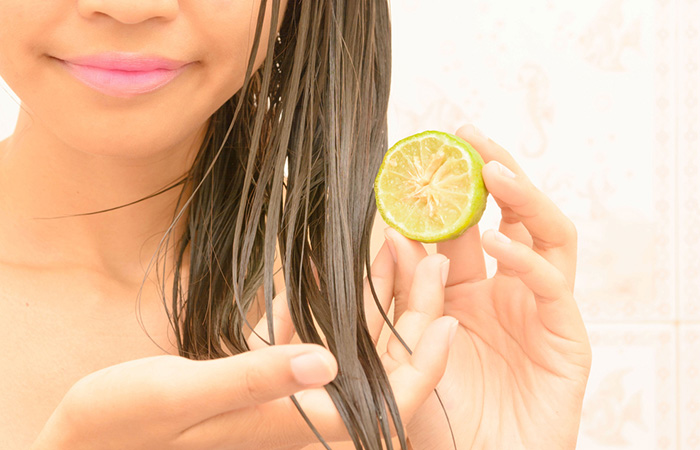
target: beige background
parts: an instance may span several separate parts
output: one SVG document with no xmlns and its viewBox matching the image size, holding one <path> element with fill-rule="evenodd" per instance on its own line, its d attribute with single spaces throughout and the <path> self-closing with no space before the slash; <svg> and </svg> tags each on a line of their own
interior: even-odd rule
<svg viewBox="0 0 700 450">
<path fill-rule="evenodd" d="M 394 0 L 392 6 L 394 34 L 394 68 L 390 123 L 390 141 L 427 129 L 453 131 L 465 122 L 473 122 L 514 154 L 533 180 L 575 221 L 579 231 L 579 265 L 576 294 L 593 342 L 594 360 L 581 426 L 578 449 L 700 449 L 700 143 L 697 136 L 700 131 L 700 0 Z M 497 226 L 498 211 L 491 203 L 481 230 Z"/>
<path fill-rule="evenodd" d="M 580 236 L 579 268 L 576 294 L 589 329 L 594 351 L 594 361 L 582 421 L 578 449 L 700 449 L 700 141 L 700 105 L 700 0 L 393 0 L 394 54 L 394 80 L 390 112 L 390 142 L 425 129 L 453 130 L 471 121 L 512 152 L 531 177 L 576 222 Z M 0 92 L 0 140 L 13 128 L 18 105 L 9 92 Z M 481 229 L 497 226 L 498 212 L 491 203 Z"/>
</svg>

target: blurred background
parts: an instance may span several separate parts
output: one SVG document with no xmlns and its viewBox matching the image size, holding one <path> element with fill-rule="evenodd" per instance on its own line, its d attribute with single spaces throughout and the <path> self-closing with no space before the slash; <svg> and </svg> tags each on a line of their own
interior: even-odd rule
<svg viewBox="0 0 700 450">
<path fill-rule="evenodd" d="M 390 144 L 410 134 L 430 129 L 453 132 L 464 123 L 473 123 L 514 154 L 534 182 L 551 197 L 576 224 L 579 231 L 579 267 L 576 292 L 593 343 L 594 361 L 585 402 L 578 447 L 582 450 L 700 449 L 700 104 L 700 0 L 528 0 L 393 0 L 393 87 L 390 109 Z M 19 104 L 6 87 L 0 90 L 0 140 L 10 134 Z M 482 231 L 498 225 L 498 210 L 492 201 L 482 222 Z M 383 240 L 383 223 L 377 222 L 375 251 Z"/>
</svg>

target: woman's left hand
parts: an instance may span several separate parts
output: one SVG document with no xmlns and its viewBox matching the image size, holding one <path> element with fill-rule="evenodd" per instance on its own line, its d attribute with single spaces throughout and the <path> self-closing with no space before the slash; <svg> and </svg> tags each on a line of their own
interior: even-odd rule
<svg viewBox="0 0 700 450">
<path fill-rule="evenodd" d="M 457 239 L 437 244 L 437 251 L 450 259 L 450 268 L 441 311 L 425 310 L 429 320 L 444 315 L 456 317 L 460 324 L 450 352 L 447 369 L 437 389 L 445 411 L 434 394 L 418 411 L 406 427 L 413 450 L 432 449 L 449 450 L 479 448 L 506 449 L 575 449 L 582 403 L 591 363 L 591 350 L 584 325 L 573 296 L 576 261 L 576 231 L 573 225 L 544 193 L 536 189 L 507 152 L 472 126 L 466 126 L 456 132 L 479 152 L 486 163 L 482 172 L 486 186 L 501 208 L 500 232 L 487 231 L 481 241 L 477 225 Z M 420 243 L 409 240 L 389 228 L 386 234 L 396 260 L 395 312 L 397 320 L 408 307 L 408 292 L 413 288 L 416 265 L 428 254 Z M 487 278 L 482 248 L 498 261 L 498 270 L 492 278 Z M 449 416 L 454 442 L 444 412 Z"/>
</svg>

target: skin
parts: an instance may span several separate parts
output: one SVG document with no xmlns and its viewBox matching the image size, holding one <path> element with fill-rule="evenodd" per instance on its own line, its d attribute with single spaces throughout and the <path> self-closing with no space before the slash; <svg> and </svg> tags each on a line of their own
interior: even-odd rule
<svg viewBox="0 0 700 450">
<path fill-rule="evenodd" d="M 191 361 L 178 357 L 155 283 L 142 284 L 145 270 L 163 233 L 170 224 L 178 193 L 174 191 L 136 205 L 104 214 L 49 220 L 43 218 L 97 211 L 142 198 L 179 179 L 189 167 L 209 116 L 241 87 L 258 7 L 258 1 L 126 0 L 13 0 L 0 2 L 0 74 L 23 102 L 15 133 L 0 144 L 0 351 L 5 355 L 0 370 L 0 448 L 69 449 L 126 449 L 299 448 L 317 441 L 287 397 L 294 392 L 321 433 L 335 442 L 347 438 L 341 420 L 322 386 L 332 380 L 337 370 L 333 356 L 322 347 L 311 345 L 281 345 L 269 349 L 251 342 L 256 351 L 215 361 Z M 71 58 L 105 51 L 126 51 L 156 54 L 192 63 L 172 83 L 153 92 L 129 98 L 110 97 L 85 86 L 63 70 L 56 58 Z M 405 361 L 389 373 L 403 415 L 409 418 L 428 397 L 444 370 L 456 320 L 443 317 L 420 329 L 403 329 L 424 350 L 390 357 Z M 425 283 L 436 297 L 442 295 L 441 278 L 434 273 Z M 383 302 L 390 302 L 394 286 L 384 287 Z M 143 286 L 137 315 L 133 303 Z"/>
<path fill-rule="evenodd" d="M 15 133 L 1 145 L 0 184 L 3 194 L 3 231 L 12 231 L 3 246 L 5 258 L 16 260 L 37 260 L 33 255 L 41 252 L 44 261 L 63 266 L 67 262 L 95 267 L 135 282 L 143 273 L 130 256 L 139 251 L 147 264 L 158 240 L 151 240 L 144 248 L 144 241 L 167 227 L 173 212 L 175 191 L 148 202 L 144 207 L 129 208 L 109 215 L 48 222 L 30 221 L 30 217 L 48 217 L 100 210 L 138 199 L 178 180 L 190 166 L 209 116 L 242 86 L 258 1 L 235 2 L 220 0 L 203 2 L 166 0 L 137 1 L 67 0 L 52 2 L 12 0 L 0 3 L 0 74 L 23 102 Z M 106 51 L 125 51 L 159 55 L 192 63 L 173 82 L 156 92 L 129 99 L 109 97 L 84 86 L 65 71 L 56 58 L 67 59 Z M 35 242 L 50 242 L 48 248 Z M 264 56 L 259 52 L 258 65 Z"/>
<path fill-rule="evenodd" d="M 457 131 L 457 135 L 470 142 L 486 162 L 482 174 L 487 188 L 501 210 L 502 220 L 498 231 L 489 229 L 481 238 L 476 225 L 457 239 L 438 243 L 437 254 L 429 256 L 422 244 L 408 239 L 390 228 L 385 231 L 386 241 L 372 267 L 372 277 L 384 309 L 388 311 L 392 303 L 383 290 L 392 288 L 395 321 L 403 327 L 398 330 L 410 347 L 417 350 L 415 338 L 404 336 L 403 331 L 423 327 L 440 317 L 455 317 L 460 323 L 451 345 L 448 363 L 437 389 L 445 407 L 445 412 L 434 393 L 408 421 L 407 434 L 413 449 L 488 449 L 575 449 L 583 398 L 591 364 L 591 349 L 585 328 L 573 295 L 576 260 L 576 231 L 573 225 L 551 201 L 530 182 L 509 153 L 470 124 Z M 424 286 L 426 264 L 437 264 L 448 270 L 444 292 L 434 296 Z M 366 312 L 375 340 L 379 341 L 385 324 L 366 289 Z M 391 335 L 383 361 L 389 370 L 402 364 L 402 358 L 394 360 L 391 355 L 401 354 L 403 346 Z M 487 278 L 483 250 L 499 262 L 494 277 Z M 444 413 L 449 417 L 455 439 L 454 443 Z M 391 258 L 383 251 L 388 248 Z"/>
<path fill-rule="evenodd" d="M 175 181 L 186 172 L 199 145 L 207 118 L 241 86 L 257 1 L 134 0 L 12 0 L 0 2 L 0 73 L 23 102 L 15 133 L 0 145 L 0 351 L 6 356 L 0 368 L 0 448 L 69 449 L 182 449 L 303 447 L 316 441 L 287 397 L 294 393 L 325 438 L 340 442 L 346 437 L 340 420 L 322 386 L 336 376 L 336 363 L 326 349 L 311 345 L 280 345 L 270 348 L 251 338 L 252 352 L 215 361 L 188 361 L 176 355 L 159 295 L 152 283 L 145 284 L 137 320 L 133 307 L 149 261 L 172 216 L 177 191 L 111 213 L 56 220 L 35 219 L 100 210 L 139 199 Z M 438 248 L 443 255 L 426 256 L 417 245 L 394 235 L 380 251 L 372 269 L 382 306 L 396 302 L 397 329 L 414 350 L 411 356 L 392 338 L 382 355 L 414 448 L 424 448 L 424 442 L 443 443 L 447 435 L 441 421 L 444 416 L 427 400 L 437 384 L 455 397 L 447 409 L 454 423 L 470 424 L 457 434 L 460 444 L 511 449 L 510 444 L 531 442 L 528 433 L 514 434 L 518 427 L 543 426 L 528 415 L 495 407 L 511 398 L 521 400 L 521 410 L 547 412 L 555 395 L 569 394 L 567 422 L 551 448 L 565 448 L 574 436 L 590 353 L 569 290 L 574 285 L 570 234 L 560 247 L 499 246 L 486 235 L 483 247 L 500 262 L 502 281 L 482 280 L 480 267 L 459 256 L 480 252 L 477 233 Z M 128 99 L 104 96 L 67 75 L 56 59 L 114 50 L 153 53 L 193 63 L 170 84 L 152 93 Z M 538 243 L 549 231 L 537 233 L 537 223 L 567 226 L 557 210 L 533 190 L 524 189 L 516 199 L 524 211 L 542 211 L 520 222 L 505 182 L 484 172 L 487 184 L 514 225 L 504 232 L 527 243 L 526 230 Z M 490 342 L 512 332 L 534 332 L 533 349 L 523 353 L 493 352 L 494 370 L 486 380 L 499 379 L 499 387 L 518 386 L 499 398 L 478 383 L 479 368 L 493 367 L 480 356 Z M 562 381 L 557 392 L 545 391 L 545 383 L 524 384 L 497 378 L 509 367 L 526 368 L 529 360 Z M 577 332 L 561 342 L 533 320 L 518 328 L 516 312 L 528 317 L 564 319 Z M 485 310 L 504 311 L 503 299 L 515 296 L 528 306 L 516 310 L 508 326 L 499 314 L 476 315 L 469 308 L 470 288 Z M 526 180 L 510 157 L 482 142 L 474 143 L 487 161 L 497 159 L 518 173 L 514 183 Z M 275 309 L 276 336 L 294 341 L 281 296 Z M 554 307 L 538 307 L 537 286 L 551 282 L 563 289 L 544 293 Z M 367 320 L 377 338 L 383 327 L 372 302 L 367 301 Z M 564 382 L 572 377 L 570 354 L 582 355 L 575 384 Z M 538 280 L 507 271 L 537 267 Z M 447 255 L 451 260 L 447 289 L 442 284 Z M 550 395 L 522 398 L 525 388 Z M 555 283 L 564 272 L 571 284 Z M 477 409 L 460 410 L 459 405 L 477 405 Z M 517 437 L 511 443 L 498 436 Z"/>
<path fill-rule="evenodd" d="M 445 405 L 459 449 L 525 448 L 575 449 L 583 398 L 591 364 L 591 350 L 584 324 L 573 296 L 576 262 L 576 231 L 574 226 L 552 202 L 530 182 L 522 170 L 505 150 L 470 125 L 460 129 L 457 134 L 472 144 L 486 162 L 482 172 L 487 189 L 500 207 L 502 219 L 498 231 L 488 230 L 481 239 L 476 225 L 458 239 L 439 243 L 436 250 L 452 260 L 442 310 L 432 310 L 424 321 L 448 314 L 459 320 L 459 329 L 451 349 L 447 370 L 437 389 Z M 409 435 L 415 448 L 454 449 L 440 404 L 434 395 L 409 422 Z M 421 244 L 408 240 L 395 231 L 389 229 L 386 234 L 397 258 L 396 279 L 396 309 L 398 318 L 409 301 L 405 293 L 414 280 L 417 264 L 427 254 Z M 487 278 L 482 248 L 499 262 L 494 277 Z"/>
</svg>

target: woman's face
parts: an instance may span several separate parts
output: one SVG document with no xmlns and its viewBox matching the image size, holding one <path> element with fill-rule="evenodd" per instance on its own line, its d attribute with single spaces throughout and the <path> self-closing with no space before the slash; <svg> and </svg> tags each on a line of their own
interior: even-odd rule
<svg viewBox="0 0 700 450">
<path fill-rule="evenodd" d="M 71 147 L 87 153 L 134 158 L 155 155 L 196 136 L 211 114 L 242 86 L 249 53 L 253 41 L 260 0 L 0 0 L 0 75 L 20 98 L 34 125 Z M 264 59 L 270 21 L 269 6 L 257 63 Z"/>
</svg>

